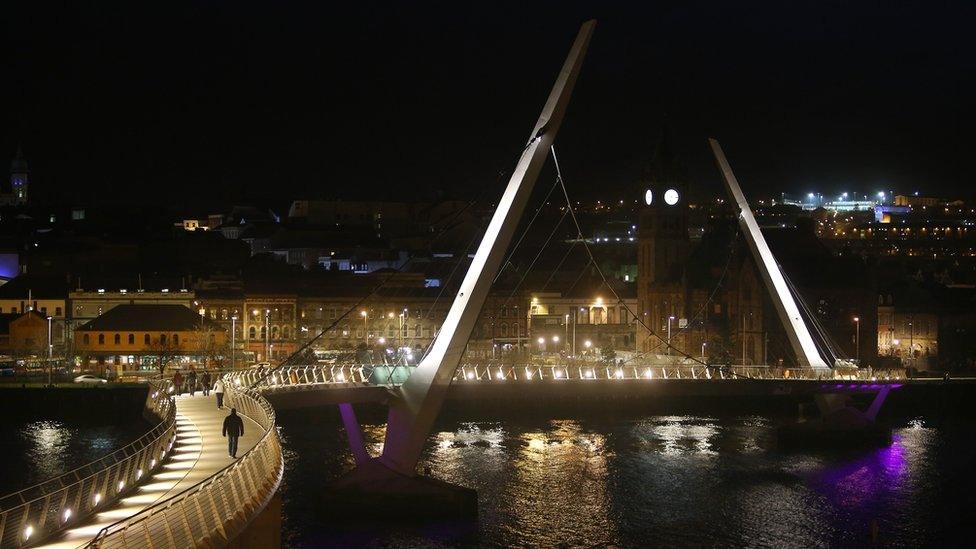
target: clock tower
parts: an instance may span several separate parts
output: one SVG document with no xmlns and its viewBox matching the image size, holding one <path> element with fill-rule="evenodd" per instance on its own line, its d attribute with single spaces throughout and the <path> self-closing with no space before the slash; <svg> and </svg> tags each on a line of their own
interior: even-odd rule
<svg viewBox="0 0 976 549">
<path fill-rule="evenodd" d="M 666 131 L 658 143 L 651 161 L 642 172 L 638 189 L 637 272 L 637 290 L 638 306 L 645 325 L 663 338 L 669 324 L 677 332 L 681 319 L 685 317 L 683 271 L 689 252 L 687 191 L 688 186 L 686 173 L 671 151 Z M 663 354 L 667 352 L 658 339 L 649 335 L 638 338 L 638 350 Z M 686 347 L 683 336 L 672 340 L 672 344 L 680 349 Z"/>
<path fill-rule="evenodd" d="M 686 173 L 671 151 L 666 132 L 658 143 L 651 161 L 643 171 L 639 184 L 638 245 L 638 279 L 641 286 L 672 281 L 678 277 L 687 257 L 689 247 L 687 193 L 688 189 Z"/>
</svg>

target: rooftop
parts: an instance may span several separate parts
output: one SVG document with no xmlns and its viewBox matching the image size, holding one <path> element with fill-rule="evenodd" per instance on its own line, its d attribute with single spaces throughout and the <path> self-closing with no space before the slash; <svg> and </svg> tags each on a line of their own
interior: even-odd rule
<svg viewBox="0 0 976 549">
<path fill-rule="evenodd" d="M 78 330 L 85 331 L 194 331 L 202 328 L 223 331 L 222 327 L 217 323 L 200 315 L 194 311 L 181 305 L 163 304 L 127 304 L 114 307 L 98 317 L 82 325 Z"/>
</svg>

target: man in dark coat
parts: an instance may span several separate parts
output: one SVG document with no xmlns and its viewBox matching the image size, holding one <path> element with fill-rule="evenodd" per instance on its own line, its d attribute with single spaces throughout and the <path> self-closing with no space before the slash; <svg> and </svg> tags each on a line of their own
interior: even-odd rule
<svg viewBox="0 0 976 549">
<path fill-rule="evenodd" d="M 223 423 L 223 436 L 228 437 L 228 450 L 231 457 L 236 459 L 236 455 L 238 444 L 238 438 L 244 434 L 244 425 L 242 419 L 237 413 L 235 408 L 231 408 L 230 414 L 225 419 Z"/>
</svg>

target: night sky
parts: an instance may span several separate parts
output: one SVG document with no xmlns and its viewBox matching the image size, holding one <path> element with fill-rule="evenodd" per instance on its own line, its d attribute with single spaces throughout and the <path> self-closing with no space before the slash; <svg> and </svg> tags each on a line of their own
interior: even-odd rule
<svg viewBox="0 0 976 549">
<path fill-rule="evenodd" d="M 705 141 L 710 135 L 720 139 L 747 193 L 913 190 L 935 195 L 972 194 L 976 83 L 972 24 L 976 15 L 972 2 L 625 2 L 413 3 L 382 5 L 275 2 L 18 2 L 3 6 L 4 99 L 0 131 L 0 158 L 7 159 L 21 143 L 33 169 L 33 192 L 68 198 L 108 197 L 186 206 L 333 197 L 406 199 L 433 195 L 468 197 L 512 168 L 581 22 L 590 17 L 600 20 L 569 113 L 557 142 L 569 184 L 577 197 L 622 197 L 628 194 L 665 123 L 700 195 L 722 193 Z"/>
</svg>

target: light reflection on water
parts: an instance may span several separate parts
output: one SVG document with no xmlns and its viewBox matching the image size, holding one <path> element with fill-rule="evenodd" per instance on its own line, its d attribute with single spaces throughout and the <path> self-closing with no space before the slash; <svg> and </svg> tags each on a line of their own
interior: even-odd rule
<svg viewBox="0 0 976 549">
<path fill-rule="evenodd" d="M 893 446 L 872 451 L 784 453 L 776 449 L 773 420 L 760 416 L 730 417 L 652 416 L 634 419 L 553 420 L 533 419 L 455 423 L 432 435 L 421 467 L 429 467 L 433 476 L 478 490 L 480 511 L 474 534 L 442 525 L 410 527 L 381 520 L 356 525 L 329 520 L 318 512 L 316 495 L 352 464 L 342 430 L 333 418 L 310 422 L 280 416 L 286 449 L 286 478 L 283 484 L 284 544 L 293 546 L 344 545 L 399 546 L 552 546 L 556 545 L 681 546 L 791 546 L 814 547 L 864 545 L 872 521 L 877 521 L 883 542 L 892 545 L 918 545 L 953 536 L 952 524 L 964 523 L 974 484 L 970 479 L 973 431 L 952 437 L 921 420 L 896 429 Z M 363 433 L 374 451 L 382 446 L 383 426 L 368 426 Z M 944 481 L 947 474 L 967 489 L 954 490 Z"/>
<path fill-rule="evenodd" d="M 144 432 L 148 427 L 137 420 L 118 425 L 93 424 L 82 420 L 71 422 L 54 420 L 32 421 L 8 420 L 0 425 L 0 444 L 3 450 L 4 466 L 0 468 L 0 493 L 9 493 L 59 475 L 100 457 L 133 440 Z"/>
</svg>

